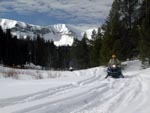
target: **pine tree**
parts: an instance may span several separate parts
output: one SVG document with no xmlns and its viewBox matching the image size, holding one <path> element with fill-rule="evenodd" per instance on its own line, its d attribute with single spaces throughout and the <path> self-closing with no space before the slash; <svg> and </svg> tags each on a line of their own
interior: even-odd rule
<svg viewBox="0 0 150 113">
<path fill-rule="evenodd" d="M 138 20 L 138 7 L 139 3 L 138 5 L 139 1 L 138 3 L 139 0 L 122 0 L 120 6 L 121 4 L 120 10 L 122 15 L 122 19 L 127 30 L 128 29 L 130 32 L 133 26 L 133 22 L 134 23 L 137 18 Z"/>
<path fill-rule="evenodd" d="M 56 54 L 56 46 L 55 46 L 53 41 L 48 41 L 46 44 L 46 49 L 47 53 L 46 51 L 47 55 L 47 61 L 46 66 L 50 69 L 54 69 L 54 68 L 56 61 L 55 52 Z"/>
<path fill-rule="evenodd" d="M 78 55 L 80 48 L 79 50 L 79 45 L 80 41 L 79 40 L 75 38 L 71 47 L 71 56 L 70 67 L 72 67 L 76 69 L 79 69 L 80 67 L 79 63 L 78 62 Z"/>
<path fill-rule="evenodd" d="M 79 44 L 79 49 L 80 51 L 78 55 L 78 61 L 80 65 L 80 68 L 84 69 L 89 67 L 89 48 L 87 43 L 88 41 L 87 34 L 85 33 L 80 43 Z"/>
<path fill-rule="evenodd" d="M 4 60 L 4 49 L 5 51 L 4 44 L 4 33 L 1 26 L 0 27 L 0 64 L 2 64 Z"/>
<path fill-rule="evenodd" d="M 109 17 L 107 19 L 105 23 L 102 27 L 104 32 L 104 37 L 100 56 L 104 63 L 107 62 L 107 61 L 109 57 L 113 53 L 117 54 L 117 55 L 121 60 L 125 60 L 125 59 L 134 57 L 138 55 L 138 43 L 139 27 L 137 23 L 138 21 L 139 23 L 139 13 L 136 13 L 139 11 L 138 4 L 139 6 L 138 0 L 114 0 L 112 7 L 110 11 Z"/>
<path fill-rule="evenodd" d="M 89 41 L 90 45 L 89 43 L 90 52 L 90 56 L 89 54 L 90 60 L 90 66 L 93 67 L 100 65 L 100 55 L 101 47 L 102 39 L 101 28 L 98 28 L 97 34 L 95 29 L 94 31 L 93 29 L 91 37 L 93 38 Z"/>
<path fill-rule="evenodd" d="M 124 50 L 126 55 L 125 57 L 131 58 L 137 56 L 137 51 L 138 53 L 137 49 L 139 36 L 137 35 L 139 34 L 138 31 L 138 23 L 137 23 L 139 20 L 139 0 L 123 0 L 121 3 L 121 7 L 120 9 L 122 17 L 122 20 L 121 20 L 124 27 L 124 33 L 122 38 L 125 43 L 123 47 L 123 52 Z"/>
<path fill-rule="evenodd" d="M 121 57 L 122 51 L 122 46 L 121 48 L 122 44 L 121 40 L 122 36 L 121 38 L 123 32 L 123 28 L 122 23 L 120 19 L 121 18 L 120 9 L 120 4 L 121 4 L 120 0 L 115 0 L 112 5 L 112 6 L 109 16 L 106 21 L 104 25 L 103 24 L 102 28 L 104 32 L 104 37 L 102 42 L 102 46 L 101 50 L 100 57 L 102 64 L 105 64 L 109 59 L 111 55 L 112 54 L 114 53 L 118 55 L 118 57 Z"/>
<path fill-rule="evenodd" d="M 149 53 L 150 47 L 150 42 L 149 44 L 150 40 L 150 1 L 148 0 L 144 0 L 142 7 L 144 6 L 142 13 L 143 11 L 144 13 L 144 18 L 143 16 L 140 32 L 140 41 L 139 45 L 140 51 L 140 56 L 144 65 L 148 63 L 150 66 L 150 51 Z"/>
<path fill-rule="evenodd" d="M 81 41 L 77 39 L 75 39 L 73 44 L 71 48 L 71 59 L 72 57 L 71 62 L 71 66 L 74 68 L 80 69 L 84 69 L 88 67 L 89 67 L 89 48 L 87 43 L 89 42 L 87 38 L 87 34 L 85 32 Z"/>
</svg>

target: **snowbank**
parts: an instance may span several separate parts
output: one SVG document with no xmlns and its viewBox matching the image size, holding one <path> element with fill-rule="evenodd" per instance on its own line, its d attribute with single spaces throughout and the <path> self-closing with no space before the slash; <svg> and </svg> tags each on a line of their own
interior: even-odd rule
<svg viewBox="0 0 150 113">
<path fill-rule="evenodd" d="M 54 78 L 69 77 L 73 77 L 82 76 L 80 75 L 84 76 L 88 76 L 89 74 L 91 75 L 95 75 L 95 74 L 97 75 L 103 72 L 104 71 L 101 71 L 106 69 L 102 67 L 98 67 L 90 69 L 85 70 L 73 71 L 55 71 L 51 70 L 49 71 L 43 70 L 23 69 L 17 69 L 9 68 L 1 66 L 0 67 L 0 78 L 7 78 L 20 79 L 24 79 L 28 80 L 29 78 L 29 80 L 34 79 L 43 79 Z M 104 75 L 106 75 L 105 73 Z"/>
</svg>

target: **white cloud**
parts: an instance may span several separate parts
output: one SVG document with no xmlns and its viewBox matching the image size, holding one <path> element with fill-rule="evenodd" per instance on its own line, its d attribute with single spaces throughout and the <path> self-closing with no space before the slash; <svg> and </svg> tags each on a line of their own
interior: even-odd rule
<svg viewBox="0 0 150 113">
<path fill-rule="evenodd" d="M 14 11 L 18 13 L 24 13 L 28 14 L 35 13 L 46 13 L 51 16 L 53 16 L 59 19 L 69 19 L 67 20 L 71 22 L 78 21 L 82 21 L 94 23 L 95 21 L 95 23 L 100 19 L 105 19 L 108 14 L 112 4 L 113 0 L 13 0 L 7 1 L 8 0 L 0 2 L 0 10 L 1 8 L 0 12 L 10 11 Z"/>
</svg>

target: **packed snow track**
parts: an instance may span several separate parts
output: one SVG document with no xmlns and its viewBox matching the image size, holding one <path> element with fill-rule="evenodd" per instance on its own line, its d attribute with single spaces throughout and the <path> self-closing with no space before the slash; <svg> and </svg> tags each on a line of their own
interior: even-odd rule
<svg viewBox="0 0 150 113">
<path fill-rule="evenodd" d="M 27 77 L 28 75 L 22 75 L 22 77 L 15 77 L 19 79 L 9 78 L 5 78 L 4 71 L 0 73 L 1 78 L 0 79 L 0 87 L 1 91 L 0 96 L 0 113 L 150 113 L 150 69 L 141 69 L 141 65 L 140 61 L 136 60 L 136 61 L 125 62 L 124 65 L 126 65 L 123 71 L 125 78 L 117 79 L 110 78 L 106 79 L 104 78 L 106 75 L 106 67 L 98 67 L 90 69 L 77 71 L 67 72 L 61 72 L 39 71 L 41 75 L 42 75 L 44 79 L 40 79 L 36 80 L 37 79 Z M 48 78 L 44 77 L 47 73 L 51 74 L 60 75 L 55 78 Z M 30 73 L 36 73 L 32 70 L 31 72 L 29 69 Z M 23 73 L 24 70 L 19 70 Z"/>
</svg>

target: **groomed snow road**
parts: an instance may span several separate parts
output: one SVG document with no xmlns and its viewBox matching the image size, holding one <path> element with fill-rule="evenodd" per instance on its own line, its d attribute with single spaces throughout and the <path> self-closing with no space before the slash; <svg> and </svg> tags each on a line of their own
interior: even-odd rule
<svg viewBox="0 0 150 113">
<path fill-rule="evenodd" d="M 136 60 L 136 61 L 125 62 L 125 69 L 122 71 L 126 78 L 120 79 L 112 79 L 114 78 L 103 79 L 106 75 L 106 68 L 102 67 L 98 67 L 90 69 L 78 71 L 66 72 L 49 72 L 41 71 L 40 74 L 44 77 L 47 73 L 51 74 L 60 75 L 55 78 L 49 78 L 41 79 L 37 80 L 33 78 L 30 80 L 27 74 L 24 78 L 24 75 L 18 79 L 9 78 L 5 78 L 1 72 L 0 85 L 0 113 L 150 113 L 150 68 L 143 70 L 142 71 L 140 61 Z M 36 73 L 32 70 L 28 70 L 32 73 Z"/>
</svg>

